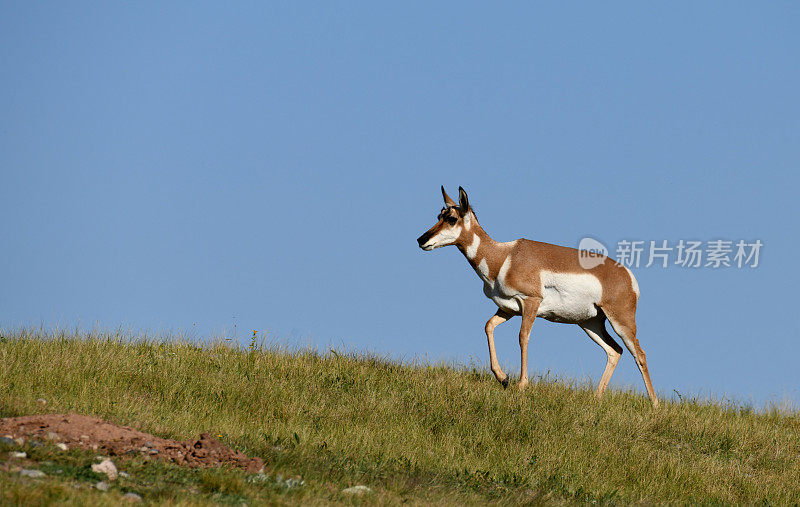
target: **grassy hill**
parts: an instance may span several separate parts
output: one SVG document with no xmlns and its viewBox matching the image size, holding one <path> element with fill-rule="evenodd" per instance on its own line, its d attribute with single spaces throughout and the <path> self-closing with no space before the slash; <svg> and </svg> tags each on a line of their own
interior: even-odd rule
<svg viewBox="0 0 800 507">
<path fill-rule="evenodd" d="M 60 469 L 43 479 L 26 479 L 8 470 L 7 447 L 0 450 L 0 503 L 73 502 L 117 502 L 124 489 L 137 492 L 147 501 L 188 504 L 211 502 L 256 503 L 405 502 L 479 503 L 578 502 L 671 502 L 798 503 L 800 496 L 800 421 L 797 416 L 692 401 L 666 402 L 655 411 L 643 395 L 612 390 L 598 403 L 590 390 L 551 382 L 533 382 L 525 393 L 504 389 L 487 373 L 441 366 L 404 366 L 366 355 L 286 351 L 254 344 L 250 349 L 211 343 L 200 345 L 176 341 L 130 340 L 111 335 L 76 335 L 16 330 L 0 337 L 0 416 L 76 412 L 100 417 L 167 438 L 188 439 L 209 430 L 230 446 L 266 460 L 268 480 L 257 481 L 241 470 L 191 470 L 157 462 L 117 459 L 119 467 L 131 474 L 126 487 L 116 484 L 106 493 L 85 486 L 93 478 L 85 472 L 94 455 L 78 450 L 58 453 L 45 447 L 28 450 L 47 470 Z M 358 484 L 373 490 L 362 497 L 346 496 L 341 489 Z M 280 478 L 302 476 L 303 486 L 283 487 Z"/>
</svg>

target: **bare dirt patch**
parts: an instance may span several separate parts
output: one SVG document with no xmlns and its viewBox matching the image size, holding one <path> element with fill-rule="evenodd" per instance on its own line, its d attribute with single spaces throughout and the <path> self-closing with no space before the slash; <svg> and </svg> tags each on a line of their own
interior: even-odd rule
<svg viewBox="0 0 800 507">
<path fill-rule="evenodd" d="M 142 455 L 191 467 L 214 467 L 222 465 L 230 465 L 242 468 L 252 473 L 260 471 L 263 467 L 263 460 L 259 458 L 251 458 L 221 443 L 206 433 L 201 434 L 199 440 L 181 441 L 160 438 L 130 427 L 113 424 L 98 418 L 75 414 L 46 414 L 7 418 L 0 418 L 0 436 L 8 435 L 17 438 L 65 443 L 69 448 L 76 447 L 101 451 L 109 456 Z"/>
</svg>

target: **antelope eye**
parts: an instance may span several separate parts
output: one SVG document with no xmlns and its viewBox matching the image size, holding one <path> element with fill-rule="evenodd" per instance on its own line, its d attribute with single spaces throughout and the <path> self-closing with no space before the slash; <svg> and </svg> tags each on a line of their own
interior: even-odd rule
<svg viewBox="0 0 800 507">
<path fill-rule="evenodd" d="M 456 223 L 457 221 L 456 217 L 448 216 L 444 218 L 446 222 L 452 225 Z"/>
</svg>

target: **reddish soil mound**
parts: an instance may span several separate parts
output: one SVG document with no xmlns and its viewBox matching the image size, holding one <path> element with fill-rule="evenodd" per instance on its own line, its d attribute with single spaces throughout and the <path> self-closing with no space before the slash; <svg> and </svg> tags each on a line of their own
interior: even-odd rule
<svg viewBox="0 0 800 507">
<path fill-rule="evenodd" d="M 130 427 L 116 425 L 97 418 L 74 414 L 48 414 L 8 418 L 0 418 L 0 436 L 10 435 L 14 438 L 38 439 L 65 443 L 70 447 L 78 447 L 94 449 L 110 455 L 144 455 L 192 467 L 211 467 L 228 464 L 243 468 L 249 472 L 259 472 L 263 467 L 263 461 L 259 458 L 249 458 L 214 439 L 206 433 L 202 434 L 199 440 L 183 442 L 160 438 L 134 429 Z"/>
</svg>

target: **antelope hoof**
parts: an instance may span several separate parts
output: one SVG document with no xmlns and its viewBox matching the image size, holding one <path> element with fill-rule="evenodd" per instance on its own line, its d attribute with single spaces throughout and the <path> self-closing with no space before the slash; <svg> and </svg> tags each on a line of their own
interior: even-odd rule
<svg viewBox="0 0 800 507">
<path fill-rule="evenodd" d="M 525 380 L 521 380 L 518 384 L 518 388 L 520 392 L 524 391 L 528 384 L 528 380 L 526 378 Z"/>
<path fill-rule="evenodd" d="M 509 375 L 508 377 L 507 375 L 504 380 L 500 381 L 504 389 L 508 387 L 510 379 Z"/>
</svg>

